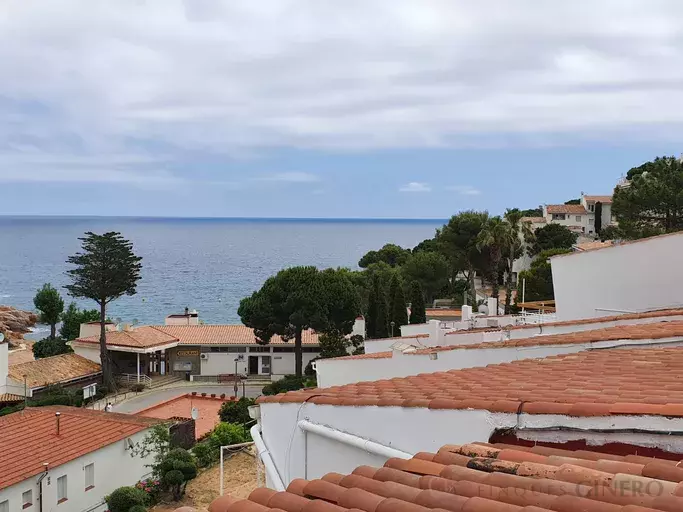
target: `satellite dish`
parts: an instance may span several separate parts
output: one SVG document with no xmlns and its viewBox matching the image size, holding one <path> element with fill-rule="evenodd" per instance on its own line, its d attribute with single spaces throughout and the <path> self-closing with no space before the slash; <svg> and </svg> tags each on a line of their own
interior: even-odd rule
<svg viewBox="0 0 683 512">
<path fill-rule="evenodd" d="M 197 408 L 196 407 L 192 407 L 191 413 L 191 417 L 194 421 L 195 420 L 199 419 L 199 412 Z"/>
<path fill-rule="evenodd" d="M 4 341 L 5 337 L 3 333 L 0 333 L 0 343 L 2 343 Z"/>
</svg>

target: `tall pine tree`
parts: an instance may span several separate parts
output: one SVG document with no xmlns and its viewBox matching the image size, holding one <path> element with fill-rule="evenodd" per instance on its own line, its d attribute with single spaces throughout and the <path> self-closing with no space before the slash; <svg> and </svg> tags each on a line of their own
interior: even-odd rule
<svg viewBox="0 0 683 512">
<path fill-rule="evenodd" d="M 403 285 L 398 273 L 395 273 L 391 281 L 389 298 L 390 302 L 390 323 L 394 322 L 393 335 L 396 336 L 401 336 L 401 326 L 408 324 L 408 317 L 405 296 L 403 289 Z"/>
<path fill-rule="evenodd" d="M 423 292 L 420 283 L 417 281 L 413 281 L 411 285 L 410 295 L 411 305 L 410 324 L 419 324 L 426 323 L 426 312 Z"/>
<path fill-rule="evenodd" d="M 372 339 L 385 338 L 389 336 L 388 321 L 388 316 L 386 294 L 379 275 L 373 275 L 368 302 L 368 312 L 366 322 L 367 338 Z"/>
</svg>

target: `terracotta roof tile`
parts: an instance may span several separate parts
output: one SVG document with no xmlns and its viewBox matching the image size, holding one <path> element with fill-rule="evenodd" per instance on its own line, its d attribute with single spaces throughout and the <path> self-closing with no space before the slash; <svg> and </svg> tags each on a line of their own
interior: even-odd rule
<svg viewBox="0 0 683 512">
<path fill-rule="evenodd" d="M 180 345 L 257 345 L 253 329 L 242 325 L 180 325 L 178 326 L 144 326 L 136 327 L 127 331 L 113 331 L 107 332 L 107 345 L 137 348 L 148 348 L 176 343 Z M 303 334 L 302 344 L 307 345 L 318 345 L 318 334 L 311 330 L 306 330 Z M 87 343 L 99 343 L 99 335 L 83 338 L 78 338 L 76 342 Z M 278 334 L 270 340 L 270 344 L 278 345 L 287 343 Z"/>
<path fill-rule="evenodd" d="M 424 355 L 430 353 L 457 350 L 488 349 L 553 345 L 585 344 L 604 341 L 637 340 L 657 339 L 679 337 L 683 337 L 683 320 L 665 321 L 654 323 L 622 325 L 583 331 L 577 331 L 564 334 L 542 335 L 526 338 L 468 344 L 439 346 L 419 349 L 405 353 L 411 355 Z"/>
<path fill-rule="evenodd" d="M 49 461 L 51 469 L 58 466 L 142 431 L 160 422 L 156 420 L 128 415 L 61 406 L 48 406 L 39 408 L 29 408 L 24 411 L 0 417 L 0 429 L 4 433 L 0 438 L 0 467 L 4 468 L 0 476 L 0 490 L 40 473 L 43 469 L 43 463 Z M 56 435 L 55 412 L 60 412 L 60 435 Z"/>
<path fill-rule="evenodd" d="M 314 481 L 294 480 L 285 492 L 277 492 L 267 489 L 256 489 L 246 501 L 223 497 L 214 501 L 209 508 L 210 512 L 239 512 L 245 510 L 321 511 L 418 512 L 427 511 L 482 512 L 647 512 L 683 510 L 683 498 L 677 495 L 679 484 L 665 479 L 653 479 L 636 471 L 646 466 L 625 462 L 627 458 L 599 452 L 572 451 L 550 448 L 476 443 L 460 446 L 443 446 L 438 453 L 449 453 L 469 459 L 468 468 L 434 463 L 417 457 L 409 460 L 389 459 L 382 468 L 360 467 L 348 476 L 332 473 Z M 537 454 L 533 462 L 514 463 L 500 458 L 521 460 L 536 451 L 545 451 L 563 455 L 566 459 L 589 465 L 594 464 L 614 471 L 601 471 L 573 464 L 552 467 L 547 456 Z M 678 470 L 667 460 L 649 458 L 652 472 L 678 477 L 671 470 Z M 618 471 L 627 467 L 636 474 L 626 474 Z M 483 459 L 479 455 L 492 456 Z"/>
<path fill-rule="evenodd" d="M 644 243 L 654 239 L 664 238 L 666 237 L 683 236 L 683 233 L 679 232 L 675 232 L 671 233 L 667 233 L 654 236 L 646 238 L 638 239 L 634 240 L 622 241 L 618 244 L 613 244 L 610 246 L 597 249 L 592 250 L 604 250 L 612 248 L 615 248 L 615 250 L 619 247 L 639 243 Z M 578 254 L 572 252 L 564 254 L 559 254 L 551 257 L 551 259 L 560 258 L 571 256 L 575 256 Z"/>
<path fill-rule="evenodd" d="M 101 370 L 100 365 L 74 353 L 68 353 L 18 364 L 9 367 L 8 378 L 23 385 L 25 374 L 28 388 L 36 388 L 64 382 L 99 374 Z"/>
<path fill-rule="evenodd" d="M 530 359 L 495 365 L 351 384 L 324 389 L 294 391 L 260 400 L 259 403 L 301 403 L 314 397 L 317 402 L 338 406 L 350 405 L 420 407 L 436 409 L 484 409 L 495 412 L 537 414 L 566 414 L 573 416 L 647 415 L 683 417 L 683 393 L 675 390 L 680 388 L 683 369 L 683 347 L 662 348 L 628 348 L 588 351 L 539 359 Z"/>
<path fill-rule="evenodd" d="M 593 202 L 612 203 L 612 196 L 610 195 L 585 195 L 584 198 L 587 202 Z"/>
<path fill-rule="evenodd" d="M 392 357 L 392 351 L 381 351 L 383 352 L 368 353 L 355 355 L 343 356 L 332 358 L 327 358 L 328 361 L 332 360 L 336 361 L 343 360 L 373 359 L 384 359 Z"/>
<path fill-rule="evenodd" d="M 547 205 L 546 207 L 548 214 L 571 214 L 584 215 L 588 213 L 582 205 L 566 205 Z"/>
</svg>

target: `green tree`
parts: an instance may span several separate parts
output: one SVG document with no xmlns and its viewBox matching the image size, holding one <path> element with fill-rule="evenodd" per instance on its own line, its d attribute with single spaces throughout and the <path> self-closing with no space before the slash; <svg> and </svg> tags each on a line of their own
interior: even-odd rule
<svg viewBox="0 0 683 512">
<path fill-rule="evenodd" d="M 489 219 L 488 212 L 464 211 L 452 217 L 444 227 L 437 231 L 437 240 L 442 252 L 447 258 L 451 268 L 462 273 L 469 285 L 470 295 L 476 297 L 475 281 L 474 281 L 477 268 L 482 268 L 483 258 L 477 246 L 480 233 Z"/>
<path fill-rule="evenodd" d="M 167 453 L 154 467 L 154 473 L 160 480 L 165 489 L 173 493 L 174 499 L 177 501 L 183 496 L 187 483 L 197 476 L 197 466 L 192 454 L 186 450 L 179 448 L 174 448 Z"/>
<path fill-rule="evenodd" d="M 228 401 L 223 403 L 219 411 L 219 415 L 220 421 L 230 423 L 244 425 L 252 421 L 249 415 L 248 408 L 255 404 L 255 399 L 243 397 L 236 401 Z"/>
<path fill-rule="evenodd" d="M 50 284 L 45 283 L 42 288 L 38 290 L 33 300 L 35 306 L 40 313 L 40 322 L 50 326 L 50 338 L 53 339 L 56 337 L 56 324 L 60 321 L 61 315 L 64 309 L 64 302 L 58 291 Z"/>
<path fill-rule="evenodd" d="M 658 234 L 683 230 L 683 163 L 675 157 L 658 157 L 652 162 L 648 162 L 639 167 L 631 169 L 628 174 L 629 183 L 628 187 L 617 187 L 614 192 L 612 210 L 624 235 L 628 238 L 641 238 Z"/>
<path fill-rule="evenodd" d="M 418 281 L 412 281 L 410 290 L 411 308 L 410 318 L 409 320 L 410 324 L 421 324 L 426 323 L 426 311 L 425 307 L 424 296 L 421 285 Z"/>
<path fill-rule="evenodd" d="M 439 253 L 429 252 L 418 252 L 410 257 L 406 262 L 401 269 L 404 278 L 407 282 L 418 281 L 422 286 L 427 302 L 430 303 L 441 294 L 447 293 L 449 282 L 450 270 L 448 262 L 445 256 Z"/>
<path fill-rule="evenodd" d="M 541 207 L 537 207 L 539 208 L 521 210 L 520 213 L 522 217 L 542 217 L 543 215 L 543 211 Z"/>
<path fill-rule="evenodd" d="M 296 376 L 301 377 L 303 368 L 302 361 L 302 332 L 310 328 L 322 333 L 333 331 L 350 334 L 359 311 L 360 300 L 356 288 L 345 273 L 332 269 L 320 271 L 314 267 L 293 267 L 282 271 L 265 281 L 261 289 L 241 301 L 238 312 L 244 325 L 254 328 L 257 343 L 268 344 L 273 335 L 280 335 L 285 342 L 294 339 Z"/>
<path fill-rule="evenodd" d="M 83 323 L 94 322 L 100 320 L 100 314 L 96 309 L 88 310 L 82 310 L 77 307 L 76 303 L 71 302 L 62 316 L 62 323 L 60 329 L 60 336 L 65 340 L 70 341 L 79 337 L 80 333 L 80 325 Z"/>
<path fill-rule="evenodd" d="M 369 296 L 369 300 L 368 311 L 366 317 L 366 331 L 368 339 L 376 339 L 388 337 L 388 312 L 386 292 L 379 275 L 375 274 L 372 278 L 372 283 Z"/>
<path fill-rule="evenodd" d="M 551 223 L 537 229 L 534 234 L 535 241 L 529 248 L 529 252 L 532 257 L 546 250 L 557 249 L 570 249 L 576 242 L 578 235 L 570 230 L 565 226 L 558 224 Z"/>
<path fill-rule="evenodd" d="M 349 340 L 340 332 L 327 332 L 329 333 L 324 333 L 319 336 L 320 358 L 328 358 L 339 357 L 348 355 Z"/>
<path fill-rule="evenodd" d="M 146 498 L 146 493 L 142 490 L 135 487 L 128 486 L 118 488 L 111 493 L 106 499 L 107 505 L 110 512 L 129 512 L 134 506 L 144 506 Z"/>
<path fill-rule="evenodd" d="M 609 225 L 600 230 L 599 236 L 601 241 L 613 240 L 617 240 L 623 238 L 623 235 L 619 227 L 615 225 Z"/>
<path fill-rule="evenodd" d="M 499 295 L 500 278 L 503 254 L 509 247 L 511 238 L 518 235 L 512 233 L 510 225 L 500 217 L 490 217 L 479 235 L 477 244 L 477 248 L 482 252 L 487 252 L 486 264 L 481 267 L 482 273 L 490 284 L 492 288 L 492 297 L 498 299 Z"/>
<path fill-rule="evenodd" d="M 508 225 L 506 233 L 506 242 L 507 246 L 506 255 L 507 259 L 506 266 L 506 274 L 505 287 L 506 291 L 505 306 L 505 313 L 510 315 L 513 277 L 513 267 L 515 260 L 521 256 L 523 247 L 523 241 L 529 239 L 533 236 L 529 222 L 522 222 L 523 215 L 521 211 L 517 209 L 508 209 L 505 214 L 505 220 Z"/>
<path fill-rule="evenodd" d="M 410 250 L 406 249 L 394 244 L 385 244 L 379 251 L 370 251 L 361 258 L 358 264 L 360 268 L 367 268 L 370 264 L 383 262 L 393 267 L 402 265 L 406 260 L 410 254 Z"/>
<path fill-rule="evenodd" d="M 439 252 L 440 249 L 439 244 L 436 238 L 429 238 L 431 239 L 426 239 L 421 242 L 412 249 L 412 253 L 423 252 Z"/>
<path fill-rule="evenodd" d="M 99 235 L 88 231 L 81 239 L 83 250 L 68 258 L 67 262 L 76 267 L 66 271 L 72 281 L 66 288 L 72 296 L 91 299 L 99 305 L 100 319 L 100 355 L 104 385 L 109 389 L 115 389 L 111 359 L 106 344 L 106 308 L 109 303 L 124 295 L 135 295 L 137 282 L 140 278 L 141 258 L 133 254 L 132 243 L 125 239 L 117 232 L 109 232 Z"/>
<path fill-rule="evenodd" d="M 575 198 L 577 199 L 572 199 L 565 202 L 564 204 L 567 205 L 577 205 L 581 204 L 581 199 L 579 198 Z"/>
<path fill-rule="evenodd" d="M 595 232 L 599 235 L 602 229 L 602 217 L 603 207 L 602 202 L 595 202 L 595 210 L 594 212 L 595 220 L 594 224 Z"/>
<path fill-rule="evenodd" d="M 49 357 L 61 354 L 74 352 L 73 351 L 70 346 L 66 344 L 66 340 L 57 337 L 53 338 L 48 337 L 34 343 L 32 349 L 35 358 L 38 359 Z"/>
<path fill-rule="evenodd" d="M 518 286 L 517 297 L 520 302 L 523 296 L 523 286 L 524 288 L 524 301 L 541 301 L 554 299 L 554 292 L 550 260 L 551 257 L 560 254 L 570 253 L 572 250 L 564 249 L 551 249 L 543 251 L 536 256 L 528 270 L 521 272 L 518 277 Z"/>
<path fill-rule="evenodd" d="M 406 302 L 403 285 L 399 275 L 395 274 L 390 287 L 390 298 L 389 315 L 390 326 L 393 321 L 393 336 L 401 336 L 401 326 L 408 324 L 408 316 Z"/>
</svg>

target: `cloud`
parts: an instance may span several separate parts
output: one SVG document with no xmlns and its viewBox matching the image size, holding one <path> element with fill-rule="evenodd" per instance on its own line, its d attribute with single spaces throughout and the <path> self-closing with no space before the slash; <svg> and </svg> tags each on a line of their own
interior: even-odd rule
<svg viewBox="0 0 683 512">
<path fill-rule="evenodd" d="M 428 183 L 415 182 L 411 182 L 399 188 L 399 192 L 431 192 L 431 187 Z"/>
<path fill-rule="evenodd" d="M 472 196 L 480 195 L 481 191 L 472 186 L 466 185 L 460 185 L 458 186 L 451 186 L 447 187 L 447 190 L 454 191 L 461 195 Z"/>
<path fill-rule="evenodd" d="M 534 146 L 566 145 L 586 140 L 624 143 L 628 140 L 676 141 L 683 124 L 683 110 L 670 107 L 683 101 L 683 67 L 674 65 L 683 55 L 679 21 L 683 16 L 683 3 L 678 0 L 577 0 L 573 2 L 434 0 L 359 0 L 310 2 L 230 0 L 201 1 L 157 0 L 98 3 L 84 0 L 65 0 L 46 6 L 46 2 L 5 2 L 0 28 L 0 150 L 22 152 L 29 148 L 72 155 L 126 154 L 142 149 L 150 155 L 215 154 L 232 156 L 275 148 L 365 150 L 398 148 Z M 145 164 L 127 166 L 127 172 L 145 174 Z"/>
<path fill-rule="evenodd" d="M 281 173 L 276 173 L 263 176 L 257 179 L 263 181 L 290 182 L 288 183 L 311 183 L 320 181 L 320 177 L 316 175 L 303 172 L 285 172 Z"/>
</svg>

